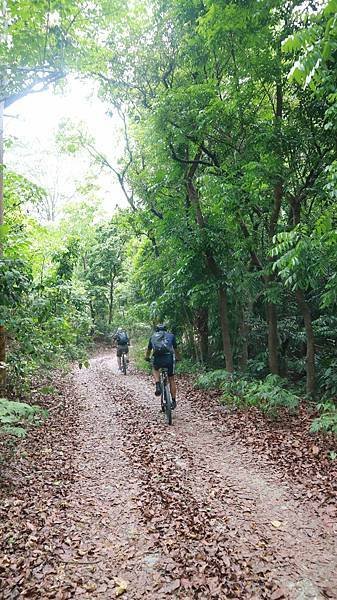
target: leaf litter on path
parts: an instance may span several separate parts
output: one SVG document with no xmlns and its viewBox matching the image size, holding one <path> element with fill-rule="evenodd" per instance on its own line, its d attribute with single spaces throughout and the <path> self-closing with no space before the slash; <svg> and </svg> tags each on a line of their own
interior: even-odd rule
<svg viewBox="0 0 337 600">
<path fill-rule="evenodd" d="M 295 511 L 295 496 L 302 500 L 301 490 L 291 484 L 297 478 L 310 475 L 313 464 L 321 465 L 324 450 L 319 442 L 320 452 L 313 451 L 313 440 L 304 445 L 303 456 L 295 466 L 276 456 L 281 434 L 273 435 L 271 424 L 265 436 L 258 416 L 252 423 L 240 414 L 231 422 L 213 400 L 192 390 L 187 379 L 179 385 L 189 400 L 184 402 L 182 392 L 171 430 L 164 424 L 147 378 L 131 373 L 122 380 L 115 373 L 109 356 L 95 358 L 91 368 L 59 382 L 57 397 L 48 400 L 58 406 L 42 429 L 33 431 L 21 447 L 21 458 L 5 471 L 1 530 L 3 555 L 0 565 L 5 600 L 23 596 L 65 599 L 75 597 L 110 599 L 119 595 L 131 600 L 144 597 L 155 600 L 171 596 L 183 599 L 230 598 L 268 599 L 297 598 L 296 586 L 301 579 L 301 569 L 307 569 L 309 574 L 317 570 L 317 581 L 310 583 L 320 599 L 325 592 L 320 586 L 325 561 L 325 589 L 336 589 L 327 531 L 320 530 L 321 520 L 313 516 L 311 530 L 304 531 L 303 515 L 294 530 L 285 531 L 282 511 Z M 258 453 L 270 462 L 270 473 L 281 468 L 280 496 L 275 481 L 269 491 L 248 480 L 259 472 L 259 460 L 253 469 L 248 460 L 250 448 L 259 448 Z M 324 490 L 331 490 L 331 479 L 323 476 L 320 481 L 318 467 L 312 490 L 307 484 L 307 491 L 313 495 L 313 507 L 317 497 L 324 499 Z M 302 439 L 295 427 L 296 444 L 291 444 L 283 432 L 280 455 L 288 448 L 302 452 Z M 298 534 L 303 547 L 299 557 L 289 535 Z M 291 500 L 284 508 L 281 487 L 286 481 Z M 266 498 L 265 514 L 260 514 L 259 500 Z M 149 568 L 147 556 L 156 556 Z M 309 547 L 313 566 L 308 564 Z M 238 456 L 232 450 L 239 443 Z"/>
</svg>

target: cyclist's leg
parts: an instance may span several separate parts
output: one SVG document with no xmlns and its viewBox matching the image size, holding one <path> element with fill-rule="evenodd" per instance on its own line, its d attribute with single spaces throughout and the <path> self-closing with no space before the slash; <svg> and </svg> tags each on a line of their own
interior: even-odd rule
<svg viewBox="0 0 337 600">
<path fill-rule="evenodd" d="M 160 396 L 162 391 L 162 387 L 160 381 L 160 373 L 159 369 L 157 369 L 153 368 L 153 374 L 155 382 L 155 394 L 156 396 Z"/>
<path fill-rule="evenodd" d="M 153 373 L 155 384 L 155 394 L 156 396 L 160 396 L 162 391 L 161 387 L 160 378 L 160 373 L 161 361 L 159 357 L 154 357 L 153 362 Z"/>
<path fill-rule="evenodd" d="M 170 389 L 172 401 L 172 408 L 176 408 L 176 385 L 174 373 L 174 363 L 173 356 L 171 356 L 168 365 L 168 374 Z"/>
<path fill-rule="evenodd" d="M 121 366 L 121 357 L 122 353 L 121 348 L 117 346 L 117 352 L 116 352 L 118 367 L 120 371 L 122 367 Z"/>
<path fill-rule="evenodd" d="M 159 369 L 157 369 L 153 368 L 153 374 L 155 382 L 156 383 L 160 381 L 160 373 Z"/>
<path fill-rule="evenodd" d="M 172 399 L 176 399 L 176 384 L 174 375 L 170 376 L 169 377 L 170 390 Z"/>
</svg>

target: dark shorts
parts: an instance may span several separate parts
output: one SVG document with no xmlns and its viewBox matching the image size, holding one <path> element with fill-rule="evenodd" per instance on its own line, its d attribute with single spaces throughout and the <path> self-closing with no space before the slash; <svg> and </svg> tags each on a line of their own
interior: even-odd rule
<svg viewBox="0 0 337 600">
<path fill-rule="evenodd" d="M 117 357 L 122 357 L 122 355 L 123 353 L 128 354 L 129 350 L 128 345 L 118 345 L 117 348 Z"/>
<path fill-rule="evenodd" d="M 164 354 L 166 355 L 158 356 L 154 356 L 153 361 L 153 367 L 156 371 L 163 367 L 168 369 L 168 376 L 170 377 L 174 375 L 174 364 L 173 355 L 171 354 Z"/>
</svg>

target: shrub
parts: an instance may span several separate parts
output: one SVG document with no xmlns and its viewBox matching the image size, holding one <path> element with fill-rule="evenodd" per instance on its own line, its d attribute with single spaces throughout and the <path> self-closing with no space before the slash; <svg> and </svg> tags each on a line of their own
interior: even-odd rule
<svg viewBox="0 0 337 600">
<path fill-rule="evenodd" d="M 263 380 L 249 380 L 241 377 L 234 373 L 229 373 L 224 370 L 218 370 L 206 373 L 199 376 L 196 381 L 196 386 L 203 389 L 219 389 L 223 390 L 222 404 L 232 404 L 244 406 L 255 406 L 261 410 L 271 415 L 275 415 L 279 409 L 283 407 L 293 412 L 298 407 L 299 399 L 293 392 L 285 387 L 287 382 L 283 379 L 275 375 L 269 375 Z"/>
<path fill-rule="evenodd" d="M 179 374 L 193 374 L 200 373 L 200 371 L 204 368 L 200 364 L 196 362 L 189 358 L 183 358 L 182 360 L 177 362 L 176 365 L 176 372 Z"/>
<path fill-rule="evenodd" d="M 337 406 L 332 402 L 330 401 L 319 404 L 318 408 L 321 413 L 320 416 L 313 420 L 310 430 L 315 433 L 316 432 L 323 431 L 328 433 L 330 432 L 337 436 Z"/>
<path fill-rule="evenodd" d="M 229 372 L 223 369 L 217 369 L 219 370 L 210 371 L 202 374 L 197 378 L 195 383 L 196 387 L 203 389 L 223 389 L 223 384 L 227 382 L 233 377 Z"/>
<path fill-rule="evenodd" d="M 8 435 L 16 437 L 24 437 L 26 433 L 26 429 L 27 425 L 38 425 L 47 414 L 45 410 L 40 407 L 35 405 L 31 405 L 21 402 L 11 401 L 5 398 L 0 398 L 0 435 Z"/>
<path fill-rule="evenodd" d="M 334 397 L 337 397 L 337 360 L 332 360 L 328 358 L 318 363 L 318 386 L 322 394 L 324 399 L 328 400 Z"/>
<path fill-rule="evenodd" d="M 299 402 L 299 397 L 285 387 L 287 381 L 276 375 L 268 375 L 264 380 L 258 381 L 254 381 L 246 385 L 243 396 L 245 404 L 249 406 L 256 406 L 261 410 L 271 415 L 275 415 L 280 408 L 285 408 L 293 412 L 297 409 Z"/>
</svg>

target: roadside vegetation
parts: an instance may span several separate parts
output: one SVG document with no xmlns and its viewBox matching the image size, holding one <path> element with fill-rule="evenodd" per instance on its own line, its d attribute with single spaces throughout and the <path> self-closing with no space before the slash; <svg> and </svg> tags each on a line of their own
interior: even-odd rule
<svg viewBox="0 0 337 600">
<path fill-rule="evenodd" d="M 97 83 L 101 97 L 121 118 L 126 150 L 116 167 L 95 149 L 83 123 L 63 123 L 56 139 L 65 161 L 69 153 L 88 152 L 93 162 L 119 181 L 129 206 L 109 219 L 102 212 L 93 185 L 82 185 L 57 222 L 39 219 L 47 192 L 22 175 L 4 170 L 4 218 L 1 222 L 0 294 L 1 300 L 1 350 L 2 396 L 0 423 L 7 424 L 18 410 L 12 399 L 28 401 L 34 376 L 76 361 L 85 368 L 93 342 L 108 341 L 117 326 L 123 325 L 134 339 L 136 363 L 141 366 L 142 349 L 154 322 L 165 321 L 177 334 L 184 358 L 181 371 L 200 373 L 198 386 L 223 390 L 223 403 L 257 407 L 276 418 L 280 409 L 295 411 L 303 399 L 316 409 L 312 430 L 337 433 L 337 321 L 336 138 L 337 120 L 336 75 L 337 25 L 335 0 L 326 3 L 272 0 L 263 3 L 210 0 L 172 0 L 149 2 L 141 0 L 129 6 L 97 0 L 93 2 L 34 3 L 23 1 L 5 3 L 0 60 L 8 69 L 0 72 L 0 102 L 6 108 L 23 95 L 74 73 Z"/>
</svg>

